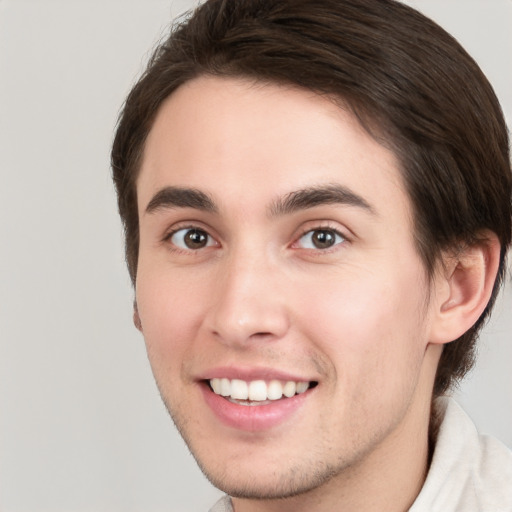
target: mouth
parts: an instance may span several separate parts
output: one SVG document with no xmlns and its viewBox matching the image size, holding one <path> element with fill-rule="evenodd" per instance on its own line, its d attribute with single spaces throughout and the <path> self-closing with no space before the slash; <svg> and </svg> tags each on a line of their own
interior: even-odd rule
<svg viewBox="0 0 512 512">
<path fill-rule="evenodd" d="M 257 406 L 268 405 L 272 403 L 306 393 L 310 389 L 316 387 L 318 383 L 314 381 L 305 381 L 257 380 L 245 381 L 240 379 L 218 378 L 213 378 L 205 381 L 212 392 L 234 404 L 245 406 Z"/>
</svg>

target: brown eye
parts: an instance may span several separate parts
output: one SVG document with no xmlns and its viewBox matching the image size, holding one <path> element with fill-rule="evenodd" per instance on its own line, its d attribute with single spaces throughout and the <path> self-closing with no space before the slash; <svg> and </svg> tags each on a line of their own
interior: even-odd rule
<svg viewBox="0 0 512 512">
<path fill-rule="evenodd" d="M 345 241 L 344 237 L 336 231 L 331 229 L 316 229 L 308 232 L 300 238 L 298 243 L 301 248 L 321 250 L 330 248 Z"/>
<path fill-rule="evenodd" d="M 206 231 L 195 228 L 184 228 L 173 233 L 170 239 L 172 243 L 180 249 L 195 250 L 201 249 L 208 246 L 214 245 L 214 241 Z"/>
</svg>

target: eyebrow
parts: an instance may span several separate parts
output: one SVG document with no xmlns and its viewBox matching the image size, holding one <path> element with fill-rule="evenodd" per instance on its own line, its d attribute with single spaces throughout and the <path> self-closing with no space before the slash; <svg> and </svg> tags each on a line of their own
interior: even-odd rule
<svg viewBox="0 0 512 512">
<path fill-rule="evenodd" d="M 312 208 L 317 206 L 339 204 L 357 207 L 367 211 L 373 215 L 377 215 L 375 209 L 362 197 L 346 187 L 336 184 L 331 185 L 303 188 L 285 195 L 283 198 L 279 198 L 272 203 L 269 210 L 271 216 L 278 216 L 290 214 L 302 210 Z"/>
<path fill-rule="evenodd" d="M 376 215 L 375 210 L 366 200 L 346 187 L 336 184 L 308 187 L 291 192 L 273 201 L 268 209 L 271 217 L 291 214 L 298 211 L 325 205 L 339 204 L 357 207 Z M 212 213 L 218 213 L 218 209 L 213 200 L 209 195 L 197 189 L 169 186 L 158 191 L 152 198 L 146 208 L 145 213 L 153 213 L 161 209 L 190 208 Z"/>
<path fill-rule="evenodd" d="M 209 195 L 199 190 L 192 188 L 185 188 L 168 186 L 158 191 L 151 199 L 146 208 L 145 213 L 152 213 L 162 209 L 185 208 L 191 208 L 216 214 L 218 210 L 214 202 Z"/>
</svg>

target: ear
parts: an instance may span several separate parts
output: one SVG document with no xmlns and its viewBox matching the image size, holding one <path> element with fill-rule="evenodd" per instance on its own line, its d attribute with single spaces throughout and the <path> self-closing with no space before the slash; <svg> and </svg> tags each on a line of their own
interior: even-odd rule
<svg viewBox="0 0 512 512">
<path fill-rule="evenodd" d="M 456 340 L 475 324 L 485 309 L 491 297 L 499 265 L 500 255 L 500 243 L 495 233 L 486 231 L 476 244 L 463 248 L 458 254 L 448 256 L 443 259 L 444 266 L 439 272 L 435 279 L 435 290 L 434 313 L 430 335 L 430 343 L 443 344 Z"/>
<path fill-rule="evenodd" d="M 143 331 L 142 325 L 138 309 L 136 300 L 134 300 L 133 307 L 133 322 L 136 328 L 142 333 Z"/>
</svg>

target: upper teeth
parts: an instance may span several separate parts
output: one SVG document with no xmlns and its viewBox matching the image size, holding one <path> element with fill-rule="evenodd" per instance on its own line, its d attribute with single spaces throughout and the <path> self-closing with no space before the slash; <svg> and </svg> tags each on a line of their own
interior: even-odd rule
<svg viewBox="0 0 512 512">
<path fill-rule="evenodd" d="M 238 400 L 249 400 L 254 401 L 277 400 L 283 397 L 291 397 L 297 394 L 304 393 L 309 387 L 309 382 L 298 382 L 290 381 L 284 382 L 277 380 L 272 380 L 268 382 L 261 380 L 256 380 L 247 382 L 239 379 L 214 378 L 209 381 L 212 388 L 216 394 Z"/>
</svg>

